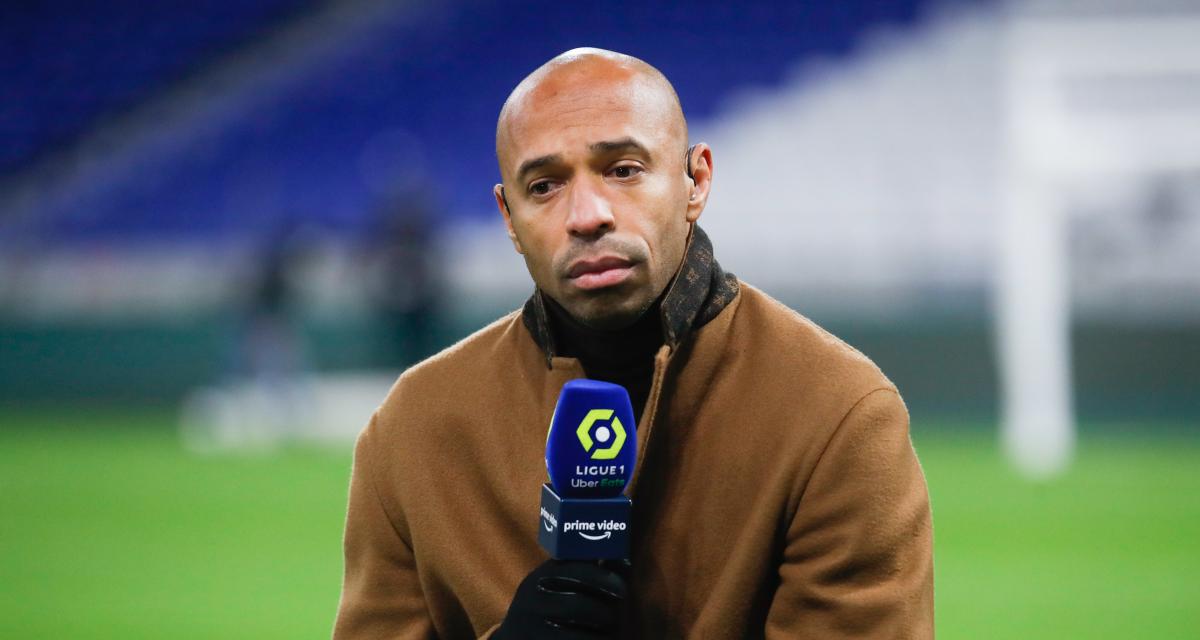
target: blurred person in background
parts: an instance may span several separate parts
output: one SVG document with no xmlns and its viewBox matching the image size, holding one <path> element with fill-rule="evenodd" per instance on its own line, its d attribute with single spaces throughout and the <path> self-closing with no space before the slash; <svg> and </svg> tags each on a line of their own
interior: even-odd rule
<svg viewBox="0 0 1200 640">
<path fill-rule="evenodd" d="M 244 426 L 249 437 L 256 441 L 272 441 L 297 430 L 308 416 L 309 398 L 302 382 L 310 367 L 300 309 L 302 301 L 296 285 L 297 275 L 311 255 L 311 238 L 308 231 L 289 221 L 270 234 L 259 252 L 248 295 L 237 321 L 238 337 L 235 341 L 234 364 L 225 381 L 230 388 L 250 388 L 262 401 Z"/>
<path fill-rule="evenodd" d="M 277 381 L 294 376 L 302 367 L 304 359 L 301 333 L 297 316 L 298 298 L 293 281 L 295 272 L 305 255 L 301 239 L 295 230 L 288 226 L 274 234 L 261 252 L 253 284 L 243 313 L 238 370 L 252 378 L 267 381 Z"/>
<path fill-rule="evenodd" d="M 376 234 L 368 240 L 371 257 L 368 268 L 369 292 L 384 328 L 387 344 L 388 364 L 403 367 L 427 357 L 433 350 L 438 291 L 437 261 L 432 249 L 431 208 L 428 193 L 413 188 L 399 195 L 389 197 L 378 211 Z"/>
<path fill-rule="evenodd" d="M 932 638 L 933 634 L 932 524 L 925 480 L 909 440 L 907 412 L 894 386 L 866 357 L 719 266 L 709 238 L 698 226 L 713 180 L 713 152 L 704 142 L 688 147 L 687 127 L 675 90 L 661 73 L 641 60 L 597 49 L 567 51 L 536 70 L 514 89 L 500 113 L 495 143 L 503 182 L 493 192 L 511 240 L 537 287 L 524 307 L 403 373 L 357 442 L 344 541 L 345 573 L 335 638 L 749 638 Z M 627 566 L 548 559 L 537 542 L 534 504 L 544 477 L 545 430 L 562 384 L 582 376 L 621 384 L 629 390 L 638 424 L 640 461 L 629 490 L 633 499 L 632 556 Z"/>
</svg>

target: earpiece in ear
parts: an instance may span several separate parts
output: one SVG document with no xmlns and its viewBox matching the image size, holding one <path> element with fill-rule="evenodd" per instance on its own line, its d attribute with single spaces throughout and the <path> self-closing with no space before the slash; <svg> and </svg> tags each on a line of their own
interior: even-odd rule
<svg viewBox="0 0 1200 640">
<path fill-rule="evenodd" d="M 506 197 L 504 186 L 500 186 L 500 191 L 501 199 L 506 210 L 511 217 L 511 208 L 508 203 Z"/>
<path fill-rule="evenodd" d="M 696 145 L 689 146 L 685 153 L 685 167 L 686 175 L 695 182 L 695 179 L 692 166 L 692 153 Z"/>
</svg>

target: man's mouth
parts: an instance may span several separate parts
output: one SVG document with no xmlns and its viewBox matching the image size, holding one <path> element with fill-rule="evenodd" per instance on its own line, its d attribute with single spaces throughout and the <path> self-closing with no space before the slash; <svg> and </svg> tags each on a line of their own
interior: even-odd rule
<svg viewBox="0 0 1200 640">
<path fill-rule="evenodd" d="M 588 290 L 603 288 L 619 284 L 625 280 L 632 274 L 634 263 L 629 260 L 615 256 L 606 256 L 589 260 L 581 260 L 574 263 L 568 271 L 567 278 L 578 288 Z"/>
</svg>

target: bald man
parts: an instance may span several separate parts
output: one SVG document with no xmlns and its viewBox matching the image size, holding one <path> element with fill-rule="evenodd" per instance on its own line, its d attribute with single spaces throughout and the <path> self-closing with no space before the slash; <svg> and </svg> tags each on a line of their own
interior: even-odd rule
<svg viewBox="0 0 1200 640">
<path fill-rule="evenodd" d="M 495 137 L 502 182 L 493 192 L 510 240 L 525 262 L 536 289 L 524 306 L 403 374 L 357 440 L 344 544 L 346 571 L 334 638 L 931 638 L 933 634 L 932 532 L 926 484 L 909 440 L 907 412 L 894 386 L 866 357 L 720 267 L 698 222 L 714 179 L 712 150 L 703 143 L 690 145 L 680 102 L 666 77 L 641 60 L 600 49 L 564 52 L 519 83 L 501 110 Z M 537 543 L 536 500 L 544 480 L 545 430 L 564 382 L 583 377 L 615 382 L 629 389 L 637 420 L 639 460 L 628 490 L 634 504 L 630 563 L 619 565 L 549 560 Z"/>
</svg>

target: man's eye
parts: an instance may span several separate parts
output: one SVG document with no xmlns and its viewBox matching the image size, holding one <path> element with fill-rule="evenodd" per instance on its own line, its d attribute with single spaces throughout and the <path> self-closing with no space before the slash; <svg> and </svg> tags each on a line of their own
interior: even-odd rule
<svg viewBox="0 0 1200 640">
<path fill-rule="evenodd" d="M 640 173 L 643 170 L 639 167 L 631 165 L 622 165 L 614 168 L 612 171 L 613 176 L 619 179 L 624 179 L 633 177 Z"/>
<path fill-rule="evenodd" d="M 529 188 L 529 192 L 534 195 L 545 195 L 549 193 L 550 189 L 550 183 L 546 181 L 532 183 Z"/>
</svg>

